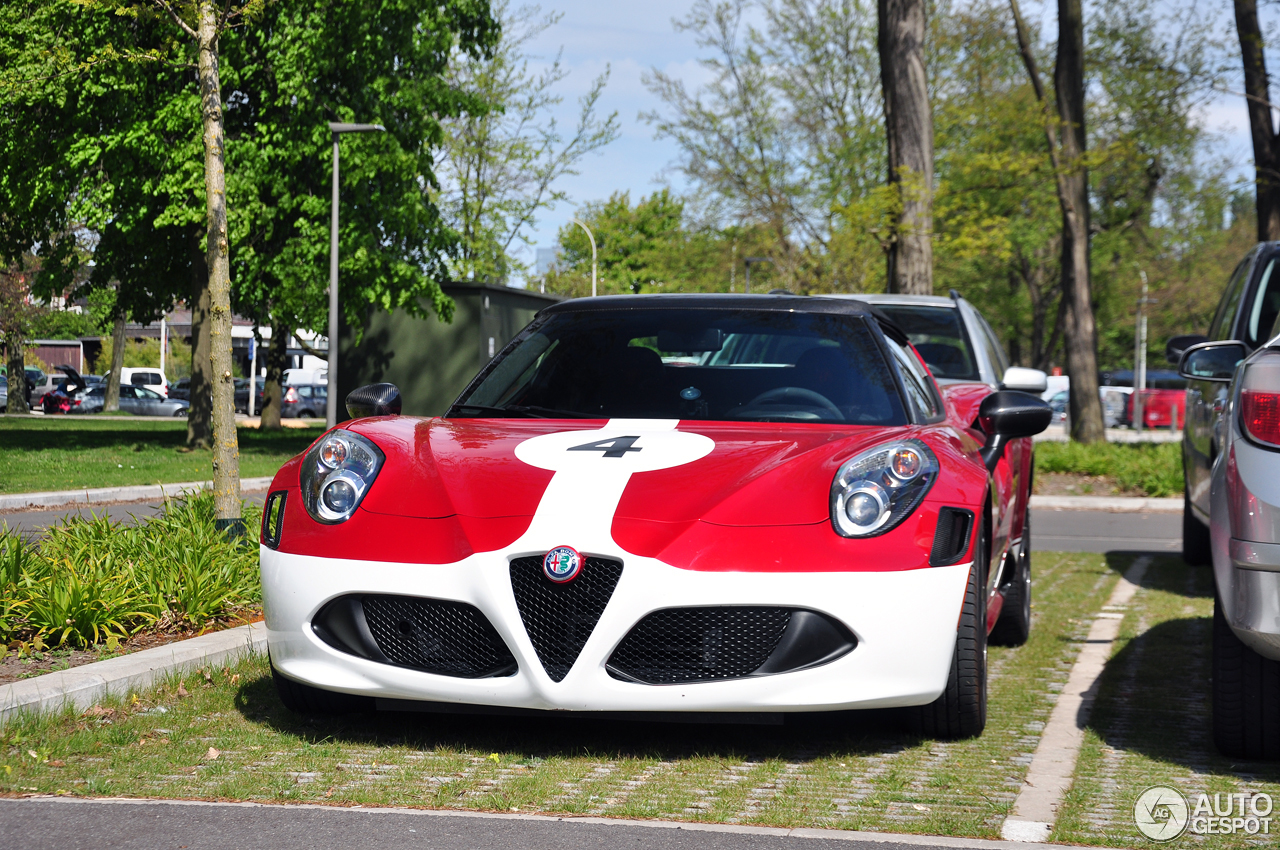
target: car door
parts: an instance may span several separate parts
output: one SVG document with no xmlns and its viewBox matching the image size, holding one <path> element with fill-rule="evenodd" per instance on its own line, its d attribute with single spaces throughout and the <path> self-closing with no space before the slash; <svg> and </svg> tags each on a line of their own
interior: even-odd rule
<svg viewBox="0 0 1280 850">
<path fill-rule="evenodd" d="M 136 389 L 131 385 L 121 383 L 119 390 L 119 409 L 132 415 L 144 415 L 144 410 L 136 394 Z"/>
<path fill-rule="evenodd" d="M 150 415 L 154 416 L 165 415 L 165 411 L 162 406 L 164 400 L 158 393 L 148 387 L 136 386 L 133 388 L 138 399 L 140 411 L 145 415 Z"/>
<path fill-rule="evenodd" d="M 1228 384 L 1204 380 L 1189 380 L 1186 392 L 1184 463 L 1188 501 L 1203 523 L 1209 520 L 1211 470 L 1221 444 L 1218 434 L 1229 388 Z M 1273 275 L 1275 255 L 1264 259 L 1256 248 L 1243 259 L 1232 274 L 1209 329 L 1210 341 L 1240 339 L 1252 348 L 1256 343 L 1245 339 L 1252 323 L 1254 340 L 1261 333 L 1256 326 L 1264 319 L 1262 315 L 1280 293 L 1280 275 Z"/>
</svg>

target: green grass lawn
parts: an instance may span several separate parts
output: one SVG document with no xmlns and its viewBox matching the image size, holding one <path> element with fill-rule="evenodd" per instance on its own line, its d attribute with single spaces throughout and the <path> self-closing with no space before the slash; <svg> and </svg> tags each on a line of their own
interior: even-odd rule
<svg viewBox="0 0 1280 850">
<path fill-rule="evenodd" d="M 211 452 L 186 450 L 186 421 L 163 419 L 143 421 L 106 418 L 34 417 L 0 417 L 0 493 L 12 493 L 209 480 L 212 476 Z M 238 428 L 241 477 L 272 476 L 284 462 L 305 449 L 320 432 L 315 428 L 260 432 L 255 429 Z"/>
<path fill-rule="evenodd" d="M 1106 600 L 1118 575 L 1099 555 L 1036 553 L 1037 596 L 1033 637 L 1024 648 L 991 648 L 990 720 L 982 738 L 958 742 L 924 740 L 900 731 L 890 713 L 866 712 L 796 717 L 783 726 L 693 725 L 611 721 L 383 713 L 345 718 L 297 717 L 284 709 L 276 697 L 265 658 L 171 680 L 162 688 L 105 703 L 87 712 L 17 719 L 0 730 L 0 793 L 54 793 L 382 805 L 578 814 L 785 826 L 813 826 L 997 838 L 1053 704 L 1080 647 L 1089 622 Z"/>
</svg>

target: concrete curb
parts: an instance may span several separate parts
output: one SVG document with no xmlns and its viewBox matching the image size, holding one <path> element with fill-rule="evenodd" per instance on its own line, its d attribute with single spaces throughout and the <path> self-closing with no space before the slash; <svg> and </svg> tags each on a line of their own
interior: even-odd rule
<svg viewBox="0 0 1280 850">
<path fill-rule="evenodd" d="M 212 487 L 212 481 L 143 485 L 77 490 L 38 492 L 0 495 L 0 510 L 34 507 L 50 507 L 77 504 L 97 504 L 170 498 Z M 272 477 L 240 479 L 241 491 L 262 491 L 271 485 Z"/>
<path fill-rule="evenodd" d="M 1067 510 L 1115 512 L 1180 513 L 1183 509 L 1183 498 L 1177 498 L 1065 496 L 1044 496 L 1032 495 L 1030 501 L 1030 507 L 1034 509 L 1051 510 Z"/>
<path fill-rule="evenodd" d="M 144 689 L 171 673 L 220 663 L 248 654 L 265 652 L 267 630 L 264 623 L 259 622 L 121 656 L 0 686 L 0 723 L 21 712 L 33 713 L 59 709 L 68 704 L 82 710 L 95 704 L 108 694 L 121 695 Z"/>
<path fill-rule="evenodd" d="M 146 798 L 87 798 L 33 795 L 25 798 L 0 798 L 0 805 L 17 805 L 37 803 L 72 805 L 157 805 L 187 807 L 222 807 L 244 809 L 280 809 L 318 811 L 348 816 L 408 815 L 426 817 L 526 821 L 677 830 L 681 831 L 817 839 L 914 846 L 963 848 L 967 850 L 1059 850 L 1068 845 L 915 834 L 812 828 L 785 828 L 678 821 L 544 815 L 497 812 L 313 804 L 309 803 L 283 804 L 277 803 L 177 800 Z M 1104 846 L 1089 850 L 1108 850 Z"/>
</svg>

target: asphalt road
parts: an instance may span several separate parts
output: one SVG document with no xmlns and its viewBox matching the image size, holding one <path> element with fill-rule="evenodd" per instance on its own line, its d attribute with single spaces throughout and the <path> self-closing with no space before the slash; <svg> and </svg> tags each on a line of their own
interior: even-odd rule
<svg viewBox="0 0 1280 850">
<path fill-rule="evenodd" d="M 1132 513 L 1068 510 L 1034 510 L 1033 517 L 1033 550 L 1044 551 L 1095 552 L 1122 551 L 1179 552 L 1181 548 L 1181 515 L 1177 513 Z M 160 509 L 155 503 L 136 502 L 111 505 L 0 513 L 0 522 L 20 530 L 28 539 L 38 534 L 40 529 L 68 514 L 106 514 L 114 520 L 130 521 L 132 517 L 152 516 Z M 247 500 L 261 504 L 265 497 L 265 491 L 245 495 Z"/>
<path fill-rule="evenodd" d="M 0 850 L 40 850 L 44 848 L 99 850 L 106 848 L 125 850 L 239 850 L 312 850 L 316 848 L 399 850 L 404 847 L 437 850 L 587 850 L 591 848 L 662 850 L 914 850 L 1043 846 L 1000 842 L 910 837 L 903 843 L 829 832 L 825 836 L 788 834 L 788 830 L 679 825 L 586 819 L 526 818 L 393 810 L 175 802 L 94 802 L 46 799 L 0 800 Z"/>
</svg>

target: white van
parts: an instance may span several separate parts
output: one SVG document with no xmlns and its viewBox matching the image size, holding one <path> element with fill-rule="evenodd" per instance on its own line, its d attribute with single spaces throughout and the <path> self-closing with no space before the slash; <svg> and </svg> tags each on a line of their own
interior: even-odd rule
<svg viewBox="0 0 1280 850">
<path fill-rule="evenodd" d="M 158 393 L 163 397 L 168 398 L 169 383 L 165 375 L 158 368 L 150 367 L 121 367 L 121 385 L 144 386 Z"/>
</svg>

